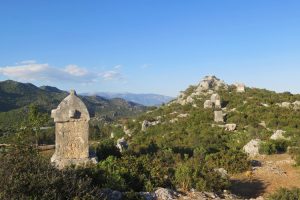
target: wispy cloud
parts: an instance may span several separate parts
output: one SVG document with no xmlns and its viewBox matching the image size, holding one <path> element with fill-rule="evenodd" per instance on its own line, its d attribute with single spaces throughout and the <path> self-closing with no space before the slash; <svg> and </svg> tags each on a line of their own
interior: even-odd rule
<svg viewBox="0 0 300 200">
<path fill-rule="evenodd" d="M 146 69 L 152 66 L 150 65 L 152 64 L 143 64 L 143 66 L 142 64 L 140 68 L 142 69 Z"/>
<path fill-rule="evenodd" d="M 85 83 L 101 81 L 122 80 L 122 75 L 120 71 L 121 65 L 117 65 L 110 70 L 104 71 L 97 71 L 84 68 L 74 64 L 65 66 L 61 68 L 55 67 L 50 65 L 46 63 L 39 63 L 33 60 L 24 61 L 20 62 L 15 65 L 0 67 L 0 74 L 8 78 L 23 81 L 57 81 L 78 82 Z"/>
<path fill-rule="evenodd" d="M 111 70 L 112 71 L 107 71 L 99 74 L 99 76 L 103 78 L 105 80 L 109 80 L 122 79 L 121 73 L 117 71 Z"/>
</svg>

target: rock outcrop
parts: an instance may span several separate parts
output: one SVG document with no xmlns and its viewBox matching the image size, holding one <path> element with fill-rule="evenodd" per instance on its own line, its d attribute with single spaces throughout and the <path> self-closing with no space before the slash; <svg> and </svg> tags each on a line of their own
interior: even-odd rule
<svg viewBox="0 0 300 200">
<path fill-rule="evenodd" d="M 182 105 L 190 104 L 194 103 L 195 99 L 195 97 L 202 95 L 205 95 L 212 94 L 220 89 L 228 89 L 228 85 L 223 81 L 222 81 L 214 76 L 207 76 L 197 85 L 193 87 L 195 88 L 192 92 L 192 93 L 187 94 L 184 92 L 182 92 L 176 100 L 171 103 L 178 103 Z"/>
<path fill-rule="evenodd" d="M 261 142 L 261 140 L 259 139 L 254 139 L 252 140 L 243 147 L 243 149 L 245 152 L 246 153 L 250 156 L 248 157 L 254 157 L 258 155 L 259 155 L 259 149 Z"/>
<path fill-rule="evenodd" d="M 205 92 L 209 90 L 213 90 L 216 91 L 222 88 L 227 89 L 228 89 L 228 87 L 225 83 L 225 82 L 221 80 L 214 76 L 206 76 L 199 84 L 196 90 L 199 93 Z"/>
</svg>

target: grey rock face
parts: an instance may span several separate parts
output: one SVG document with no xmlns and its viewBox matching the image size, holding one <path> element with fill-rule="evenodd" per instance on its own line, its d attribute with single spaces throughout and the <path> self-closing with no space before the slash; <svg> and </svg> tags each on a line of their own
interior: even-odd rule
<svg viewBox="0 0 300 200">
<path fill-rule="evenodd" d="M 63 100 L 55 110 L 52 110 L 51 117 L 54 118 L 55 126 L 56 147 L 55 152 L 51 159 L 52 163 L 59 168 L 63 168 L 70 165 L 79 165 L 88 163 L 90 161 L 89 156 L 88 133 L 89 135 L 89 123 L 90 117 L 87 109 L 83 102 L 78 98 L 75 91 L 71 91 L 70 95 Z"/>
<path fill-rule="evenodd" d="M 216 122 L 220 122 L 224 123 L 224 116 L 222 111 L 214 111 L 214 121 Z"/>
<path fill-rule="evenodd" d="M 259 155 L 259 149 L 261 142 L 261 140 L 259 139 L 254 139 L 252 140 L 243 147 L 243 149 L 245 152 L 246 153 L 250 156 L 248 157 L 254 157 L 258 155 Z"/>
</svg>

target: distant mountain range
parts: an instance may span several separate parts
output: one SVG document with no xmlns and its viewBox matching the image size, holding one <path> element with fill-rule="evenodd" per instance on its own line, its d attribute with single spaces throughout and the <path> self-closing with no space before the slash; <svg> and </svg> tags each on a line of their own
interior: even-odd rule
<svg viewBox="0 0 300 200">
<path fill-rule="evenodd" d="M 50 111 L 58 106 L 58 105 L 68 94 L 68 92 L 49 86 L 38 87 L 30 83 L 22 83 L 10 80 L 0 82 L 0 131 L 21 122 L 27 115 L 29 105 L 34 104 L 38 106 L 40 110 L 50 115 Z M 80 96 L 86 105 L 91 115 L 95 119 L 109 121 L 123 117 L 127 117 L 136 115 L 145 111 L 148 108 L 140 104 L 124 100 L 125 99 L 117 98 L 109 99 L 95 95 L 91 96 Z"/>
<path fill-rule="evenodd" d="M 144 94 L 124 93 L 117 93 L 103 92 L 100 92 L 96 93 L 91 93 L 93 94 L 85 93 L 81 94 L 86 96 L 95 95 L 107 98 L 107 99 L 120 98 L 124 99 L 128 101 L 133 102 L 147 106 L 158 106 L 168 102 L 174 99 L 173 97 L 156 94 Z"/>
</svg>

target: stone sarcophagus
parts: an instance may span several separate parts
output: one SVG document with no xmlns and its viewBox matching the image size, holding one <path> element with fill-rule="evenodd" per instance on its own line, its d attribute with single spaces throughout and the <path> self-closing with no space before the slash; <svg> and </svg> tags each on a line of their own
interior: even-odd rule
<svg viewBox="0 0 300 200">
<path fill-rule="evenodd" d="M 90 118 L 89 113 L 84 103 L 77 97 L 76 92 L 72 90 L 69 95 L 63 100 L 55 110 L 52 110 L 51 117 L 54 118 L 55 126 L 55 138 L 56 136 L 55 152 L 51 159 L 52 163 L 59 168 L 63 168 L 67 166 L 74 165 L 80 165 L 85 164 L 90 161 L 89 156 L 89 146 L 88 142 L 89 128 L 89 122 Z"/>
</svg>

